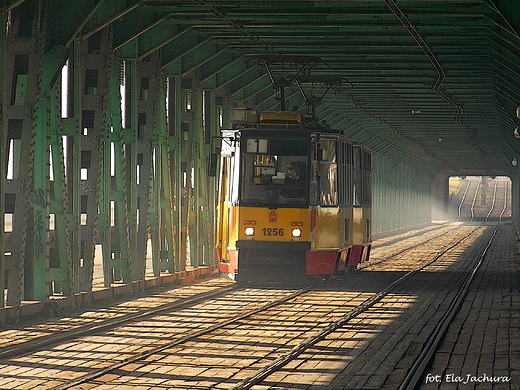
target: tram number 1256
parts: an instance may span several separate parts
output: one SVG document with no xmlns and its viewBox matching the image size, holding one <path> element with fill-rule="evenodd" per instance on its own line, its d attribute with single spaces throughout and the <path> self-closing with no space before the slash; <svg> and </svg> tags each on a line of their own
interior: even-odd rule
<svg viewBox="0 0 520 390">
<path fill-rule="evenodd" d="M 283 236 L 284 234 L 284 229 L 282 228 L 263 228 L 263 235 L 266 236 Z"/>
</svg>

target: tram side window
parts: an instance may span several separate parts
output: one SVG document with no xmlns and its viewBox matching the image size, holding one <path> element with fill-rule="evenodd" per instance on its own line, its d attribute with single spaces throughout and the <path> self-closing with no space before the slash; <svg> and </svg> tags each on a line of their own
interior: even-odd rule
<svg viewBox="0 0 520 390">
<path fill-rule="evenodd" d="M 320 206 L 338 206 L 338 194 L 337 171 L 336 140 L 323 140 L 320 142 L 321 152 L 321 158 L 319 166 L 320 178 L 320 183 L 319 187 L 320 195 Z"/>
<path fill-rule="evenodd" d="M 364 204 L 367 205 L 371 204 L 372 200 L 371 187 L 371 155 L 365 151 L 363 151 L 363 157 L 364 161 L 363 165 L 364 175 L 363 173 L 364 179 L 363 183 L 364 185 L 364 189 L 363 194 L 364 200 Z"/>
<path fill-rule="evenodd" d="M 223 200 L 229 202 L 236 204 L 238 197 L 238 193 L 239 189 L 238 184 L 239 171 L 238 158 L 235 156 L 231 157 L 225 157 L 223 160 L 223 167 L 222 171 L 223 175 L 223 179 L 222 183 L 223 187 L 221 191 L 224 197 Z"/>
<path fill-rule="evenodd" d="M 339 202 L 341 206 L 352 206 L 353 201 L 352 200 L 351 181 L 352 183 L 352 168 L 353 148 L 352 144 L 344 141 L 339 142 L 338 174 L 339 198 Z"/>
<path fill-rule="evenodd" d="M 354 162 L 353 160 L 354 165 L 353 170 L 353 203 L 354 207 L 361 207 L 363 204 L 363 177 L 361 167 L 361 148 L 355 148 L 353 152 Z"/>
</svg>

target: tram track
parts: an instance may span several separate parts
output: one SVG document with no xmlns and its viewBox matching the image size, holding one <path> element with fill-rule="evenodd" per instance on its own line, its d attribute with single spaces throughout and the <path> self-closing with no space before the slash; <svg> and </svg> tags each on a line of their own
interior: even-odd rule
<svg viewBox="0 0 520 390">
<path fill-rule="evenodd" d="M 483 177 L 478 182 L 475 180 L 469 180 L 465 188 L 461 192 L 460 198 L 458 202 L 456 222 L 461 221 L 474 221 L 479 220 L 483 221 L 496 220 L 501 220 L 504 216 L 508 206 L 507 203 L 510 181 L 497 178 L 490 180 Z M 496 207 L 501 201 L 503 204 L 503 209 Z M 482 202 L 476 202 L 480 196 Z M 492 189 L 487 186 L 492 183 Z"/>
<path fill-rule="evenodd" d="M 412 250 L 428 243 L 446 234 L 452 233 L 456 230 L 461 230 L 460 226 L 455 226 L 443 227 L 433 232 L 433 236 L 428 235 L 426 239 L 417 241 L 410 245 L 406 246 L 406 248 L 393 251 L 389 254 L 385 254 L 382 258 L 371 259 L 367 262 L 357 267 L 359 271 L 382 263 L 392 259 L 399 255 Z"/>
<path fill-rule="evenodd" d="M 362 313 L 363 313 L 380 301 L 397 287 L 417 273 L 435 262 L 449 251 L 456 247 L 463 241 L 474 233 L 479 228 L 477 228 L 442 250 L 430 260 L 422 264 L 418 267 L 408 272 L 366 300 L 361 304 L 346 314 L 341 319 L 329 323 L 324 329 L 295 347 L 288 353 L 278 358 L 272 363 L 232 387 L 233 390 L 245 390 L 250 389 L 255 385 L 260 384 L 265 379 L 296 358 L 306 350 L 337 330 Z M 408 381 L 411 386 L 402 388 L 408 390 L 413 390 L 414 386 L 420 381 L 425 371 L 424 364 L 419 364 L 413 375 Z M 448 326 L 453 317 L 452 310 L 450 307 L 450 312 L 447 316 L 448 320 L 443 320 L 441 329 Z M 425 356 L 429 359 L 438 344 L 434 344 Z M 459 293 L 456 299 L 458 303 L 465 294 Z M 482 258 L 491 244 L 491 240 L 487 246 Z M 467 288 L 465 283 L 463 291 L 467 292 Z M 482 261 L 481 259 L 477 264 L 477 269 Z M 494 237 L 499 226 L 492 235 Z M 472 276 L 477 271 L 472 271 Z"/>
<path fill-rule="evenodd" d="M 302 294 L 311 287 L 295 290 L 264 290 L 266 291 L 256 290 L 257 300 L 253 294 L 247 294 L 247 288 L 225 288 L 210 294 L 200 295 L 181 306 L 188 306 L 188 312 L 184 314 L 179 312 L 179 305 L 171 305 L 172 316 L 165 307 L 148 315 L 143 313 L 132 317 L 120 318 L 116 321 L 98 326 L 96 330 L 79 330 L 72 333 L 68 333 L 62 337 L 48 338 L 39 342 L 26 343 L 16 351 L 20 354 L 30 346 L 38 349 L 67 340 L 61 353 L 54 347 L 51 360 L 55 361 L 61 354 L 70 356 L 67 345 L 82 344 L 81 350 L 98 349 L 88 347 L 88 335 L 103 332 L 103 338 L 112 339 L 127 332 L 125 326 L 132 327 L 136 321 L 143 321 L 145 317 L 150 317 L 151 323 L 158 322 L 157 316 L 168 317 L 173 323 L 177 314 L 177 319 L 188 318 L 190 310 L 198 311 L 194 304 L 203 301 L 205 305 L 215 305 L 219 298 L 222 299 L 220 314 L 213 315 L 209 318 L 203 318 L 199 324 L 189 320 L 183 331 L 173 332 L 170 336 L 165 332 L 154 342 L 148 342 L 141 352 L 120 353 L 121 357 L 117 358 L 117 362 L 112 364 L 106 358 L 99 362 L 98 367 L 88 364 L 94 371 L 87 375 L 69 380 L 65 380 L 58 378 L 50 378 L 45 382 L 36 383 L 32 388 L 45 389 L 66 389 L 117 369 L 121 367 L 143 359 L 164 349 L 169 348 L 205 334 L 269 308 Z M 6 360 L 0 362 L 0 367 L 5 369 L 7 361 L 38 361 L 41 365 L 43 361 L 40 352 L 32 350 L 28 356 L 33 356 L 33 358 L 11 356 Z M 228 320 L 228 314 L 234 310 L 228 302 L 235 301 L 240 301 L 240 293 L 244 296 L 242 305 L 236 304 L 236 310 L 241 312 Z M 6 355 L 12 354 L 15 350 L 11 347 L 10 351 L 5 351 Z M 143 325 L 143 330 L 150 327 L 147 325 Z M 145 340 L 148 335 L 141 335 Z M 72 378 L 76 373 L 72 371 Z M 62 360 L 67 362 L 67 357 Z M 264 305 L 262 301 L 268 301 Z M 61 382 L 58 386 L 55 382 Z M 199 330 L 193 331 L 194 327 Z M 277 295 L 282 297 L 277 299 Z M 168 340 L 173 337 L 173 341 Z"/>
<path fill-rule="evenodd" d="M 290 348 L 286 345 L 272 351 L 267 356 L 262 356 L 261 361 L 269 360 L 273 362 L 262 368 L 254 375 L 243 380 L 235 385 L 236 389 L 249 388 L 282 367 L 301 353 L 373 306 L 400 284 L 418 272 L 436 261 L 445 253 L 457 247 L 458 244 L 471 235 L 480 228 L 473 227 L 464 236 L 439 251 L 431 258 L 376 293 L 369 296 L 362 294 L 357 299 L 363 301 L 352 307 L 340 317 L 328 322 L 320 321 L 304 332 L 300 332 L 293 337 L 293 344 L 300 339 L 303 339 Z M 245 319 L 262 313 L 269 315 L 265 313 L 277 306 L 288 304 L 294 304 L 298 296 L 300 300 L 298 304 L 305 304 L 306 300 L 302 296 L 311 294 L 320 289 L 308 287 L 297 291 L 279 300 L 274 301 L 253 310 L 214 324 L 178 337 L 171 341 L 115 363 L 93 371 L 83 376 L 50 388 L 57 389 L 69 389 L 87 383 L 91 386 L 96 379 L 105 376 L 110 373 L 119 372 L 129 365 L 136 365 L 150 364 L 160 357 L 171 354 L 175 354 L 175 347 L 180 348 L 184 345 L 216 332 L 215 337 L 219 338 L 219 334 L 232 324 L 236 324 L 240 327 L 248 326 Z M 207 336 L 204 341 L 209 342 Z"/>
<path fill-rule="evenodd" d="M 470 181 L 469 181 L 462 195 L 461 200 L 458 207 L 457 217 L 456 221 L 460 221 L 462 214 L 462 209 L 465 203 L 466 198 L 472 182 Z M 477 188 L 475 192 L 471 206 L 471 212 L 472 216 L 471 220 L 473 220 L 473 206 L 476 200 L 476 198 L 478 191 L 478 185 Z"/>
<path fill-rule="evenodd" d="M 258 308 L 239 315 L 227 320 L 222 321 L 208 327 L 178 338 L 162 346 L 143 353 L 141 353 L 105 368 L 101 369 L 70 382 L 60 386 L 53 387 L 53 390 L 65 390 L 84 383 L 118 369 L 126 365 L 144 360 L 156 354 L 165 350 L 207 334 L 226 326 L 232 324 L 285 302 L 294 298 L 308 291 L 312 287 L 308 286 L 285 297 L 269 303 Z"/>
<path fill-rule="evenodd" d="M 497 234 L 500 224 L 497 224 L 484 249 L 465 279 L 463 284 L 452 301 L 449 308 L 435 328 L 428 340 L 424 348 L 414 364 L 409 371 L 398 390 L 413 390 L 417 388 L 425 376 L 435 354 L 447 331 L 449 326 L 462 306 L 477 272 L 480 268 L 484 259 L 488 252 Z"/>
<path fill-rule="evenodd" d="M 77 320 L 63 323 L 63 320 L 58 327 L 56 322 L 49 323 L 47 329 L 44 325 L 39 327 L 39 334 L 49 332 L 52 334 L 45 336 L 39 336 L 35 335 L 34 339 L 11 346 L 8 345 L 0 348 L 0 359 L 9 358 L 23 353 L 29 351 L 55 344 L 75 337 L 79 337 L 108 330 L 122 324 L 157 315 L 190 306 L 206 300 L 224 295 L 236 289 L 237 285 L 230 286 L 217 288 L 217 289 L 176 300 L 172 303 L 162 304 L 155 308 L 149 308 L 133 313 L 122 313 L 114 318 L 105 320 L 88 322 L 86 325 L 77 327 Z M 51 333 L 51 329 L 58 329 L 59 331 Z M 66 330 L 68 323 L 72 329 Z"/>
<path fill-rule="evenodd" d="M 498 218 L 499 222 L 496 225 L 485 247 L 481 252 L 477 260 L 465 279 L 463 284 L 452 301 L 448 309 L 428 339 L 424 348 L 404 379 L 398 390 L 414 390 L 419 386 L 426 374 L 435 354 L 455 317 L 460 310 L 468 293 L 477 272 L 480 268 L 487 254 L 491 247 L 499 229 L 507 206 L 507 202 L 508 184 L 505 188 L 503 207 L 500 211 Z M 497 194 L 498 182 L 495 182 L 492 205 L 485 219 L 487 221 L 492 213 L 497 201 Z"/>
<path fill-rule="evenodd" d="M 106 310 L 105 315 L 109 319 L 104 319 L 97 316 L 89 320 L 87 316 L 83 316 L 81 322 L 74 318 L 69 320 L 64 318 L 31 327 L 26 327 L 22 337 L 28 340 L 22 343 L 18 342 L 14 345 L 9 344 L 10 337 L 4 332 L 3 336 L 4 342 L 0 349 L 0 359 L 16 356 L 25 352 L 49 346 L 71 338 L 84 336 L 98 332 L 106 331 L 122 324 L 193 305 L 206 300 L 224 295 L 237 288 L 236 284 L 230 286 L 223 283 L 221 288 L 217 285 L 210 291 L 179 296 L 178 298 L 172 297 L 173 303 L 160 304 L 156 307 L 147 307 L 136 312 L 127 313 L 128 308 L 122 311 L 115 306 Z M 435 231 L 433 236 L 409 246 L 403 250 L 395 251 L 381 259 L 371 261 L 358 269 L 367 268 L 391 259 L 398 255 L 427 243 L 459 228 L 455 227 L 450 229 L 441 228 Z M 77 325 L 82 322 L 86 322 L 86 325 Z M 11 330 L 16 333 L 16 328 Z"/>
<path fill-rule="evenodd" d="M 155 347 L 150 342 L 145 350 L 118 358 L 117 362 L 105 362 L 103 367 L 90 366 L 88 374 L 69 378 L 56 379 L 47 386 L 37 388 L 67 389 L 82 388 L 83 384 L 93 388 L 106 381 L 102 378 L 116 377 L 122 373 L 131 371 L 130 367 L 141 367 L 144 371 L 149 364 L 158 364 L 161 359 L 183 353 L 198 343 L 218 343 L 223 336 L 247 333 L 249 328 L 260 329 L 267 327 L 271 320 L 264 322 L 262 318 L 274 318 L 288 311 L 296 311 L 295 307 L 313 306 L 311 302 L 319 302 L 318 294 L 327 288 L 328 284 L 324 283 L 318 286 L 308 287 L 294 291 L 285 291 L 283 299 L 274 299 L 262 306 L 255 303 L 255 308 L 235 316 L 230 315 L 213 323 L 208 320 L 201 326 L 191 320 L 191 325 L 184 334 L 175 334 L 165 337 Z M 375 294 L 361 293 L 351 294 L 335 292 L 334 303 L 337 307 L 333 310 L 328 308 L 317 318 L 314 307 L 312 312 L 301 314 L 301 326 L 297 326 L 280 346 L 259 355 L 250 365 L 250 369 L 259 366 L 253 375 L 233 381 L 235 389 L 250 388 L 282 368 L 320 341 L 337 331 L 381 301 L 398 286 L 436 261 L 446 253 L 457 249 L 457 245 L 486 227 L 480 226 L 459 226 L 460 231 L 456 240 L 448 244 L 442 241 L 443 234 L 438 235 L 440 242 L 436 244 L 428 261 L 422 261 L 420 266 L 414 265 L 419 261 L 411 254 L 409 264 L 405 264 L 401 259 L 400 270 L 410 269 L 404 276 L 390 283 Z M 107 336 L 112 338 L 131 333 L 136 338 L 135 332 L 127 331 L 123 328 L 119 330 L 107 325 L 105 332 L 112 329 Z M 177 321 L 175 314 L 169 315 L 167 311 L 162 311 L 157 315 L 166 316 L 174 325 Z M 233 290 L 244 295 L 245 300 L 253 301 L 244 290 Z M 68 343 L 82 343 L 80 334 L 76 338 L 78 342 L 71 339 L 69 334 Z M 52 349 L 53 358 L 59 357 L 59 349 Z M 428 239 L 428 246 L 433 247 L 432 239 Z M 263 294 L 272 294 L 271 289 Z M 228 297 L 229 302 L 235 298 Z M 142 319 L 137 316 L 135 321 Z M 133 323 L 127 318 L 128 324 Z"/>
</svg>

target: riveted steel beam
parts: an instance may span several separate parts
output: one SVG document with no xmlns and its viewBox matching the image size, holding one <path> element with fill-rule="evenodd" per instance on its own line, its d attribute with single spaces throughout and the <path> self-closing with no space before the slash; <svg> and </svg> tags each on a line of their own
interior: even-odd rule
<svg viewBox="0 0 520 390">
<path fill-rule="evenodd" d="M 134 90 L 136 97 L 135 123 L 137 135 L 136 142 L 136 184 L 135 182 L 137 216 L 136 225 L 135 255 L 135 260 L 133 280 L 144 280 L 145 276 L 149 233 L 148 229 L 149 223 L 149 207 L 152 195 L 151 190 L 153 179 L 153 171 L 154 141 L 157 127 L 161 124 L 157 122 L 158 116 L 158 99 L 165 100 L 165 95 L 159 95 L 160 91 L 165 92 L 158 86 L 162 80 L 158 77 L 160 64 L 156 53 L 145 61 L 137 61 L 136 78 Z"/>
<path fill-rule="evenodd" d="M 152 187 L 154 196 L 150 197 L 149 201 L 150 207 L 149 222 L 152 250 L 152 266 L 154 276 L 159 276 L 162 270 L 174 270 L 174 261 L 176 254 L 175 250 L 174 233 L 178 228 L 173 221 L 175 197 L 170 187 L 173 177 L 170 176 L 171 166 L 176 166 L 175 161 L 170 161 L 169 154 L 170 138 L 168 130 L 168 121 L 172 121 L 172 117 L 167 115 L 168 109 L 165 99 L 168 95 L 168 101 L 175 101 L 172 97 L 173 88 L 171 80 L 161 77 L 158 81 L 157 87 L 158 91 L 157 125 L 155 129 L 155 136 L 153 140 L 153 151 L 154 159 Z"/>
<path fill-rule="evenodd" d="M 138 8 L 140 4 L 139 0 L 128 0 L 124 2 L 117 0 L 103 0 L 95 3 L 95 5 L 90 7 L 91 11 L 82 26 L 81 37 L 84 39 L 88 38 L 109 26 L 111 24 L 122 20 L 130 13 Z"/>
<path fill-rule="evenodd" d="M 114 50 L 120 50 L 130 55 L 134 53 L 134 49 L 140 36 L 160 25 L 166 16 L 146 13 L 144 14 L 138 10 L 133 10 L 113 23 L 112 27 L 114 36 Z"/>
<path fill-rule="evenodd" d="M 163 65 L 180 60 L 181 58 L 192 55 L 197 52 L 209 50 L 210 54 L 215 51 L 216 48 L 212 45 L 210 45 L 211 36 L 198 34 L 194 33 L 190 33 L 172 41 L 163 47 L 162 52 L 162 61 Z"/>
<path fill-rule="evenodd" d="M 75 114 L 79 119 L 79 127 L 75 135 L 78 139 L 76 145 L 80 150 L 74 150 L 74 154 L 79 154 L 79 165 L 74 165 L 74 186 L 79 187 L 80 208 L 79 213 L 79 257 L 74 265 L 76 281 L 79 291 L 91 292 L 92 287 L 97 248 L 101 245 L 102 262 L 105 266 L 103 274 L 105 286 L 109 286 L 113 279 L 106 266 L 107 260 L 107 242 L 101 240 L 106 237 L 106 229 L 109 229 L 109 212 L 106 206 L 106 198 L 104 182 L 109 161 L 106 160 L 106 150 L 103 146 L 110 145 L 110 132 L 106 129 L 110 128 L 111 120 L 110 86 L 113 57 L 101 54 L 110 50 L 111 41 L 107 30 L 103 30 L 87 39 L 80 42 L 76 47 L 77 51 L 75 55 L 76 63 L 73 72 L 78 75 L 74 88 L 78 91 L 76 97 L 78 110 Z"/>
<path fill-rule="evenodd" d="M 218 56 L 204 67 L 204 69 L 201 69 L 201 73 L 199 79 L 202 84 L 207 83 L 212 84 L 216 84 L 215 80 L 210 81 L 211 77 L 216 79 L 219 74 L 221 75 L 226 72 L 227 72 L 230 67 L 235 67 L 243 70 L 243 65 L 244 57 L 240 55 L 236 55 L 232 53 L 227 53 L 224 55 Z"/>
<path fill-rule="evenodd" d="M 44 51 L 43 42 L 34 28 L 40 20 L 35 7 L 31 8 L 27 5 L 20 5 L 11 9 L 4 14 L 4 21 L 8 19 L 12 22 L 2 33 L 2 77 L 3 81 L 2 100 L 2 141 L 3 171 L 2 200 L 4 211 L 2 228 L 3 246 L 2 250 L 4 279 L 2 289 L 8 293 L 5 303 L 15 307 L 19 318 L 21 301 L 33 299 L 44 300 L 48 294 L 46 229 L 47 203 L 46 168 L 48 159 L 47 146 L 47 115 L 45 98 L 38 99 L 40 82 L 42 76 L 41 61 Z M 38 163 L 43 164 L 35 176 L 34 165 Z"/>
<path fill-rule="evenodd" d="M 139 38 L 137 48 L 137 56 L 140 60 L 170 43 L 175 41 L 183 36 L 187 36 L 191 31 L 191 26 L 180 26 L 164 20 L 162 22 L 153 28 L 143 33 Z M 124 47 L 120 49 L 122 53 L 126 54 Z"/>
</svg>

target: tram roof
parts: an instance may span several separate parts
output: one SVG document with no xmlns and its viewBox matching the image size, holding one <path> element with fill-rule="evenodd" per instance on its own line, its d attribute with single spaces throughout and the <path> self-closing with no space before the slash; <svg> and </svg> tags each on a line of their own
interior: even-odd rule
<svg viewBox="0 0 520 390">
<path fill-rule="evenodd" d="M 278 109 L 267 67 L 277 83 L 286 83 L 285 94 L 289 106 L 305 110 L 307 106 L 293 74 L 300 72 L 300 87 L 320 103 L 316 108 L 316 116 L 377 152 L 435 174 L 442 172 L 452 175 L 517 175 L 511 161 L 520 154 L 520 136 L 515 130 L 520 124 L 517 111 L 520 101 L 518 82 L 520 75 L 520 2 L 516 0 L 391 0 L 306 1 L 196 0 L 191 1 L 149 0 L 88 0 L 80 1 L 56 0 L 49 26 L 55 26 L 47 40 L 47 46 L 68 45 L 74 37 L 89 38 L 108 25 L 113 27 L 113 46 L 121 58 L 142 59 L 155 52 L 160 51 L 162 70 L 167 74 L 200 80 L 203 87 L 230 96 L 239 104 L 261 111 Z M 12 8 L 22 4 L 23 0 L 3 1 L 3 7 Z"/>
</svg>

